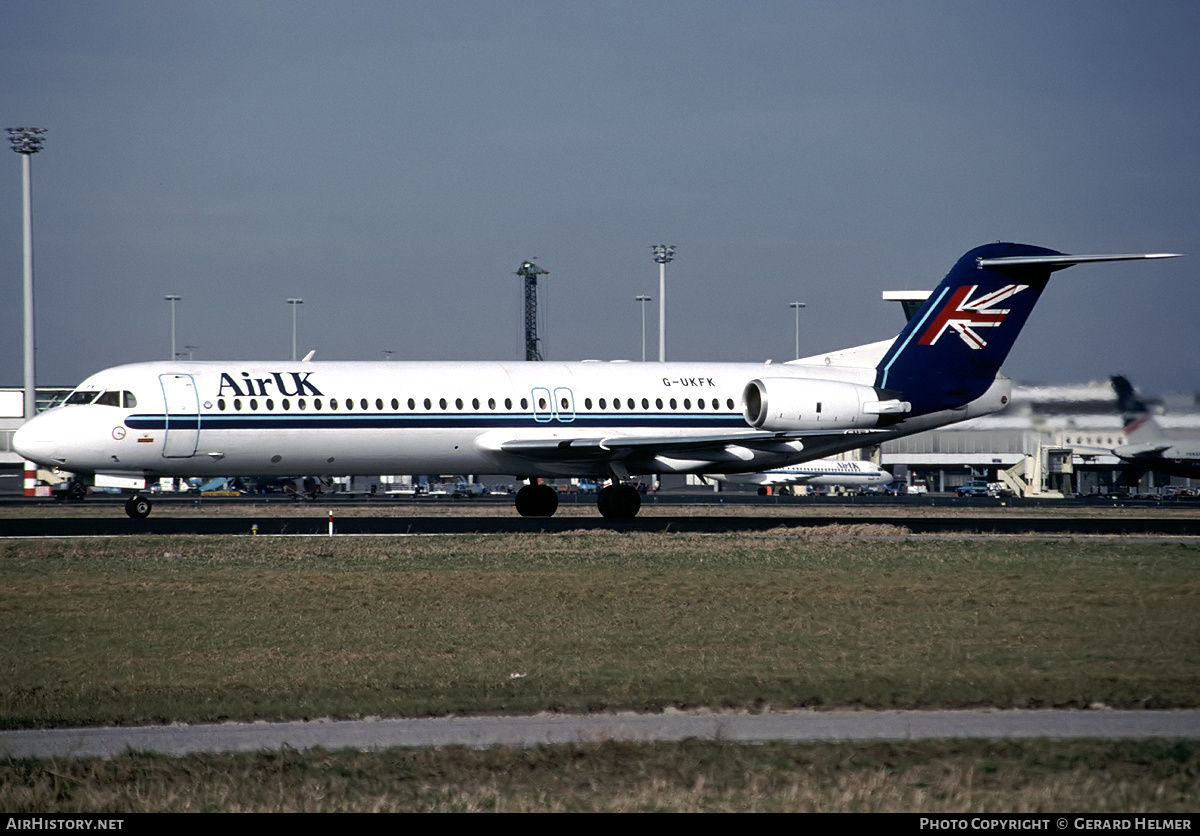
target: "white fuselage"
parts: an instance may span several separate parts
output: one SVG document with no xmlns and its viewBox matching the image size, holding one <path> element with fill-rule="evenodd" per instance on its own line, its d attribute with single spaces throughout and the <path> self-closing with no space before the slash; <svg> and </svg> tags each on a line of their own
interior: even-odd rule
<svg viewBox="0 0 1200 836">
<path fill-rule="evenodd" d="M 749 380 L 764 377 L 870 385 L 875 370 L 867 365 L 577 362 L 254 362 L 141 363 L 111 368 L 88 377 L 66 404 L 36 416 L 18 431 L 13 444 L 27 458 L 68 472 L 161 476 L 428 473 L 513 474 L 519 476 L 605 476 L 623 470 L 636 473 L 749 472 L 805 461 L 995 411 L 1006 402 L 1009 381 L 1001 377 L 985 396 L 960 409 L 909 418 L 881 431 L 841 432 L 771 445 L 738 446 L 736 438 L 695 451 L 680 445 L 634 447 L 606 457 L 612 439 L 670 440 L 758 434 L 744 416 L 743 392 Z M 588 454 L 573 452 L 590 444 Z"/>
</svg>

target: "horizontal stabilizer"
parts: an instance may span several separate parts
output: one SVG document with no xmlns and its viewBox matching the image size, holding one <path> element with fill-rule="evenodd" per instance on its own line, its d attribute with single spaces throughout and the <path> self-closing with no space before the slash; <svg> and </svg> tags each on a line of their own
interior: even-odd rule
<svg viewBox="0 0 1200 836">
<path fill-rule="evenodd" d="M 1102 262 L 1171 258 L 1180 257 L 1184 254 L 1166 253 L 1146 254 L 1073 255 L 1064 254 L 1002 257 L 990 258 L 978 258 L 976 262 L 979 269 L 990 268 L 1002 270 L 1007 267 L 1048 266 L 1052 271 L 1062 269 L 1076 264 Z"/>
</svg>

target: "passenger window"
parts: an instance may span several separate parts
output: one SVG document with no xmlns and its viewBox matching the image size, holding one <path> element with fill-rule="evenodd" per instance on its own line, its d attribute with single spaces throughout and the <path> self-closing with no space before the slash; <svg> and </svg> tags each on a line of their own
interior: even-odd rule
<svg viewBox="0 0 1200 836">
<path fill-rule="evenodd" d="M 407 405 L 409 410 L 415 410 L 415 406 L 416 406 L 414 398 L 408 398 Z"/>
<path fill-rule="evenodd" d="M 480 406 L 480 401 L 476 398 L 472 398 L 472 406 L 474 410 L 479 410 Z"/>
<path fill-rule="evenodd" d="M 363 398 L 359 400 L 360 402 L 361 409 L 366 410 L 369 408 L 369 403 L 367 399 Z"/>
<path fill-rule="evenodd" d="M 257 410 L 258 406 L 256 399 L 250 399 L 249 404 L 251 410 Z"/>
<path fill-rule="evenodd" d="M 565 397 L 561 399 L 561 409 L 565 410 L 569 409 L 569 400 Z"/>
<path fill-rule="evenodd" d="M 298 400 L 298 406 L 301 411 L 306 410 L 306 400 L 302 398 Z"/>
<path fill-rule="evenodd" d="M 703 410 L 705 407 L 705 403 L 703 399 L 702 398 L 697 400 L 697 408 Z"/>
<path fill-rule="evenodd" d="M 447 402 L 445 398 L 441 398 L 439 401 L 439 407 L 443 410 L 447 409 Z"/>
<path fill-rule="evenodd" d="M 400 405 L 398 399 L 394 398 L 391 401 L 391 407 L 393 411 L 399 411 Z"/>
<path fill-rule="evenodd" d="M 684 406 L 684 409 L 689 410 L 691 409 L 691 404 L 690 399 L 686 398 L 685 398 L 683 402 Z"/>
<path fill-rule="evenodd" d="M 614 410 L 620 410 L 620 402 L 619 398 L 614 398 L 612 404 Z"/>
<path fill-rule="evenodd" d="M 677 402 L 675 398 L 670 398 L 669 405 L 671 410 L 677 410 Z"/>
<path fill-rule="evenodd" d="M 712 408 L 715 410 L 719 410 L 720 406 L 719 405 L 719 400 L 715 398 L 712 401 Z"/>
<path fill-rule="evenodd" d="M 274 410 L 274 403 L 273 399 L 266 399 L 265 403 L 268 410 Z"/>
<path fill-rule="evenodd" d="M 512 410 L 512 402 L 510 398 L 506 398 L 504 402 L 506 410 Z"/>
<path fill-rule="evenodd" d="M 456 409 L 461 410 L 463 409 L 463 402 L 461 398 L 457 398 L 455 401 L 455 405 Z"/>
<path fill-rule="evenodd" d="M 520 405 L 522 410 L 528 410 L 528 400 L 525 398 L 521 398 Z"/>
<path fill-rule="evenodd" d="M 645 411 L 649 409 L 649 403 L 648 399 L 644 398 L 642 400 L 642 407 Z"/>
<path fill-rule="evenodd" d="M 233 404 L 235 410 L 240 411 L 242 408 L 242 404 L 240 399 L 234 399 Z"/>
<path fill-rule="evenodd" d="M 496 406 L 496 402 L 494 398 L 489 398 L 488 402 L 488 406 L 489 410 L 494 410 Z"/>
<path fill-rule="evenodd" d="M 545 398 L 538 398 L 538 405 L 540 410 L 545 410 L 547 405 Z"/>
<path fill-rule="evenodd" d="M 377 411 L 383 411 L 384 406 L 384 402 L 381 398 L 377 398 L 375 403 Z"/>
<path fill-rule="evenodd" d="M 290 403 L 289 399 L 284 398 L 281 402 L 282 407 L 285 411 L 290 410 Z"/>
<path fill-rule="evenodd" d="M 329 403 L 329 408 L 332 410 L 337 410 L 338 406 L 337 400 L 333 398 L 330 398 Z"/>
<path fill-rule="evenodd" d="M 731 399 L 727 399 L 727 408 L 732 411 L 735 407 L 734 406 L 734 401 L 730 398 Z"/>
<path fill-rule="evenodd" d="M 223 398 L 218 400 L 217 405 L 220 411 L 226 411 L 226 402 Z"/>
<path fill-rule="evenodd" d="M 430 398 L 425 398 L 423 404 L 425 409 L 428 411 L 432 409 L 432 404 Z"/>
<path fill-rule="evenodd" d="M 353 399 L 347 398 L 345 402 L 345 405 L 348 410 L 353 410 Z"/>
<path fill-rule="evenodd" d="M 585 408 L 589 410 L 593 409 L 592 408 L 592 402 L 590 398 L 585 398 Z"/>
<path fill-rule="evenodd" d="M 598 402 L 599 408 L 602 410 L 606 408 L 606 399 L 600 398 Z"/>
<path fill-rule="evenodd" d="M 635 409 L 635 403 L 633 399 L 629 398 L 627 401 L 628 408 L 631 410 Z"/>
<path fill-rule="evenodd" d="M 317 398 L 318 399 L 314 399 L 314 408 L 318 411 L 322 409 L 322 403 L 321 399 Z"/>
<path fill-rule="evenodd" d="M 656 398 L 655 403 L 656 409 L 661 410 L 663 407 L 663 402 L 661 398 Z"/>
</svg>

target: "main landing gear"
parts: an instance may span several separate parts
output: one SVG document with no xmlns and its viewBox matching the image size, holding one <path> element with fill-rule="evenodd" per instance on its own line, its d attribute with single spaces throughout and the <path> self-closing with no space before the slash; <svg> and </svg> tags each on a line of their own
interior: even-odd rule
<svg viewBox="0 0 1200 836">
<path fill-rule="evenodd" d="M 559 502 L 556 489 L 548 485 L 535 483 L 524 486 L 518 491 L 515 501 L 516 509 L 521 516 L 534 517 L 551 517 L 557 509 Z"/>
<path fill-rule="evenodd" d="M 641 507 L 641 496 L 635 487 L 625 484 L 615 484 L 604 488 L 599 492 L 597 505 L 601 515 L 607 519 L 621 520 L 634 519 Z M 530 484 L 521 488 L 516 495 L 516 509 L 521 516 L 534 517 L 551 517 L 558 508 L 558 496 L 554 487 L 541 484 Z"/>
<path fill-rule="evenodd" d="M 604 488 L 599 492 L 597 504 L 599 511 L 605 519 L 625 520 L 634 518 L 640 510 L 641 504 L 641 495 L 634 486 L 626 484 L 615 484 Z"/>
<path fill-rule="evenodd" d="M 148 517 L 152 509 L 152 504 L 148 498 L 140 495 L 134 495 L 125 503 L 125 511 L 130 518 L 140 519 Z"/>
</svg>

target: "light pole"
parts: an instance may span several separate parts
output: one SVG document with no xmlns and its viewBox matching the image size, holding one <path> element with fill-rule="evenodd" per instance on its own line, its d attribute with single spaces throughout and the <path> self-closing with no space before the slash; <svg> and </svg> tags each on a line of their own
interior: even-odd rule
<svg viewBox="0 0 1200 836">
<path fill-rule="evenodd" d="M 39 128 L 8 128 L 7 132 L 14 151 L 23 156 L 23 243 L 24 265 L 23 296 L 24 300 L 23 314 L 24 340 L 24 420 L 32 418 L 36 411 L 35 362 L 33 272 L 32 214 L 31 156 L 41 150 L 46 130 Z"/>
<path fill-rule="evenodd" d="M 660 265 L 659 328 L 659 362 L 665 362 L 665 265 L 673 260 L 675 245 L 667 245 L 659 244 L 651 246 L 654 254 L 654 261 Z"/>
<path fill-rule="evenodd" d="M 173 294 L 163 296 L 163 299 L 170 302 L 171 316 L 171 350 L 170 359 L 173 361 L 177 359 L 176 354 L 176 319 L 175 302 L 182 300 L 181 296 Z"/>
<path fill-rule="evenodd" d="M 795 312 L 795 359 L 800 359 L 799 342 L 799 311 L 807 306 L 805 303 L 795 301 L 788 304 Z"/>
<path fill-rule="evenodd" d="M 198 346 L 190 345 L 185 345 L 185 350 L 187 353 L 189 362 L 194 361 L 194 351 L 198 349 Z"/>
<path fill-rule="evenodd" d="M 299 298 L 287 298 L 287 303 L 292 306 L 292 360 L 296 361 L 296 333 L 297 323 L 296 316 L 297 306 L 303 303 L 303 300 Z"/>
<path fill-rule="evenodd" d="M 642 346 L 641 358 L 644 363 L 646 360 L 646 324 L 645 303 L 653 300 L 651 296 L 645 295 L 637 295 L 634 300 L 641 303 Z"/>
</svg>

